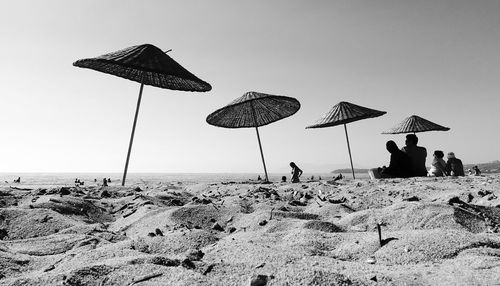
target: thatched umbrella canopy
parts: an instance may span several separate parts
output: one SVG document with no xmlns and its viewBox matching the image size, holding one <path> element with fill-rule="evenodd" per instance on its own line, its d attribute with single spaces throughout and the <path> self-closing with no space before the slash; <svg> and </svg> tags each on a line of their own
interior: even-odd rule
<svg viewBox="0 0 500 286">
<path fill-rule="evenodd" d="M 353 166 L 351 153 L 346 124 L 356 121 L 364 119 L 378 117 L 387 113 L 384 111 L 380 111 L 364 107 L 347 102 L 341 102 L 336 105 L 328 112 L 321 117 L 316 123 L 310 126 L 306 127 L 306 129 L 315 128 L 319 128 L 330 127 L 340 125 L 344 125 L 349 155 L 353 178 L 355 178 L 355 175 Z"/>
<path fill-rule="evenodd" d="M 227 105 L 215 111 L 209 115 L 206 120 L 208 124 L 220 127 L 229 128 L 242 128 L 255 127 L 265 174 L 267 182 L 268 176 L 265 163 L 258 127 L 267 125 L 271 123 L 288 117 L 296 113 L 300 108 L 300 103 L 297 99 L 290 97 L 266 94 L 255 92 L 246 92 L 243 96 L 236 99 Z"/>
<path fill-rule="evenodd" d="M 137 105 L 132 130 L 122 182 L 123 186 L 125 183 L 128 166 L 135 130 L 144 85 L 149 85 L 161 88 L 184 91 L 190 91 L 203 92 L 212 90 L 210 84 L 200 79 L 184 68 L 164 52 L 155 46 L 150 44 L 146 44 L 131 47 L 94 58 L 82 59 L 73 63 L 74 66 L 91 69 L 110 74 L 141 83 Z"/>
<path fill-rule="evenodd" d="M 393 134 L 414 133 L 432 131 L 446 131 L 450 130 L 450 128 L 439 125 L 416 115 L 411 116 L 406 118 L 400 123 L 388 131 L 383 132 L 382 134 Z"/>
</svg>

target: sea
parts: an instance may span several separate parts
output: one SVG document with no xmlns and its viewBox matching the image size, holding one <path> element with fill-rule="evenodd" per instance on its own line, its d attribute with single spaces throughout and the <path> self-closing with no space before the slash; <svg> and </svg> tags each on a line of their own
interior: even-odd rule
<svg viewBox="0 0 500 286">
<path fill-rule="evenodd" d="M 0 185 L 31 186 L 74 186 L 76 180 L 84 182 L 84 186 L 95 186 L 101 184 L 104 178 L 112 180 L 108 185 L 121 185 L 122 178 L 123 174 L 119 173 L 0 173 Z M 126 186 L 143 185 L 150 185 L 179 182 L 188 183 L 209 183 L 232 182 L 240 182 L 257 181 L 259 175 L 263 180 L 265 175 L 256 173 L 128 173 L 126 179 Z M 301 177 L 301 181 L 316 180 L 320 179 L 328 180 L 333 178 L 339 174 L 331 173 L 316 173 L 312 174 L 304 173 Z M 286 176 L 288 181 L 290 178 L 290 173 L 269 173 L 269 180 L 272 182 L 280 182 L 282 176 Z M 356 179 L 364 179 L 369 176 L 366 174 L 356 174 Z M 352 174 L 342 174 L 347 179 L 352 179 Z M 13 183 L 18 178 L 20 178 L 21 183 Z"/>
</svg>

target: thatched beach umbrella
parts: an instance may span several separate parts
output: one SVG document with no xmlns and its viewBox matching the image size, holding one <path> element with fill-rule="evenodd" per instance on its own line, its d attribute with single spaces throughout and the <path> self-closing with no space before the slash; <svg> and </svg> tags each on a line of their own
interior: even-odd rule
<svg viewBox="0 0 500 286">
<path fill-rule="evenodd" d="M 355 179 L 355 175 L 353 166 L 351 153 L 347 130 L 346 124 L 356 121 L 364 119 L 378 117 L 383 115 L 387 112 L 383 111 L 380 111 L 360 106 L 347 102 L 341 102 L 336 105 L 328 112 L 324 115 L 314 124 L 310 126 L 306 127 L 306 129 L 313 128 L 319 128 L 330 127 L 340 125 L 344 125 L 345 132 L 353 178 Z"/>
<path fill-rule="evenodd" d="M 268 181 L 268 177 L 258 129 L 258 127 L 267 125 L 271 123 L 288 117 L 296 113 L 300 108 L 300 103 L 295 98 L 254 92 L 246 92 L 243 96 L 236 99 L 227 105 L 215 111 L 208 116 L 206 120 L 209 124 L 220 127 L 229 128 L 242 128 L 255 127 L 264 169 L 266 181 Z"/>
<path fill-rule="evenodd" d="M 73 63 L 74 66 L 91 69 L 110 74 L 141 83 L 128 151 L 126 161 L 122 182 L 122 187 L 125 183 L 128 166 L 135 130 L 144 85 L 149 85 L 161 88 L 184 91 L 190 91 L 203 92 L 211 90 L 211 86 L 191 73 L 158 48 L 150 44 L 146 44 L 131 47 L 94 58 L 82 59 Z"/>
<path fill-rule="evenodd" d="M 383 132 L 382 134 L 395 134 L 412 133 L 432 131 L 446 131 L 450 130 L 450 128 L 442 126 L 420 117 L 415 115 L 406 118 L 399 124 L 394 127 L 388 131 Z"/>
</svg>

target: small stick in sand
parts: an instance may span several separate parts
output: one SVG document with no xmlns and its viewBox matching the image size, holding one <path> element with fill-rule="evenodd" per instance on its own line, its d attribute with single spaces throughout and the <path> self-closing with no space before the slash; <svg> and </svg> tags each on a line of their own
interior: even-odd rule
<svg viewBox="0 0 500 286">
<path fill-rule="evenodd" d="M 383 245 L 382 238 L 381 227 L 380 223 L 377 223 L 377 227 L 379 239 L 380 246 L 382 247 Z"/>
<path fill-rule="evenodd" d="M 141 282 L 149 280 L 153 278 L 155 278 L 163 275 L 163 273 L 153 273 L 155 274 L 150 274 L 142 276 L 135 278 L 131 284 L 129 284 L 129 286 L 134 285 Z"/>
<path fill-rule="evenodd" d="M 272 220 L 272 216 L 273 210 L 276 208 L 273 207 L 270 212 L 270 216 L 269 220 Z"/>
</svg>

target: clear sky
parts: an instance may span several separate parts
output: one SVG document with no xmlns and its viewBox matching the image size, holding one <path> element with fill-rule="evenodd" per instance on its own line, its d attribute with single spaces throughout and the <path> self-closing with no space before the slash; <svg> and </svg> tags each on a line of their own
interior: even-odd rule
<svg viewBox="0 0 500 286">
<path fill-rule="evenodd" d="M 380 135 L 413 113 L 452 129 L 447 132 L 419 133 L 420 142 L 431 154 L 433 150 L 453 151 L 466 163 L 486 162 L 499 159 L 500 79 L 500 0 L 374 1 L 330 0 L 320 1 L 268 0 L 238 1 L 230 0 L 168 1 L 88 0 L 82 1 L 54 0 L 34 1 L 0 1 L 0 124 L 2 131 L 0 147 L 0 172 L 123 172 L 139 87 L 138 83 L 90 70 L 73 67 L 72 63 L 78 59 L 92 57 L 138 44 L 151 43 L 165 50 L 172 49 L 169 55 L 190 71 L 213 86 L 212 92 L 204 93 L 181 92 L 145 86 L 129 168 L 129 172 L 261 172 L 262 167 L 254 129 L 225 129 L 208 125 L 205 121 L 207 115 L 248 91 L 255 91 L 296 97 L 303 105 L 296 115 L 259 129 L 269 173 L 288 170 L 288 163 L 293 160 L 307 172 L 329 171 L 333 168 L 350 166 L 343 126 L 319 129 L 305 129 L 341 100 L 388 112 L 384 116 L 348 124 L 348 129 L 355 167 L 373 167 L 389 163 L 385 143 L 392 138 L 401 148 L 405 135 Z"/>
</svg>

